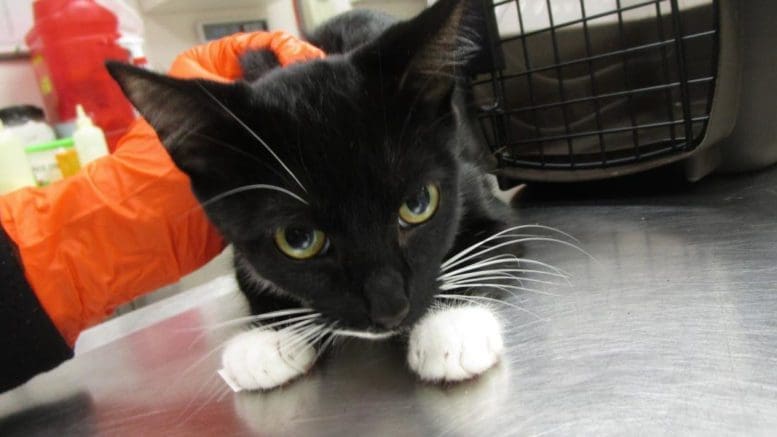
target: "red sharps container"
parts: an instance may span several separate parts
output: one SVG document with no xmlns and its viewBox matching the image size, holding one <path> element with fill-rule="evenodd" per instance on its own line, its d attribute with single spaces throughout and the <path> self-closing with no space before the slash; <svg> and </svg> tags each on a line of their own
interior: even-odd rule
<svg viewBox="0 0 777 437">
<path fill-rule="evenodd" d="M 92 119 L 105 133 L 111 151 L 135 117 L 133 108 L 104 68 L 105 60 L 130 60 L 130 54 L 117 43 L 119 37 L 117 17 L 109 10 L 99 5 L 93 0 L 37 0 L 33 3 L 34 15 L 34 25 L 25 38 L 31 52 L 33 65 L 49 118 L 60 136 L 71 136 L 75 127 L 76 105 L 81 104 Z"/>
</svg>

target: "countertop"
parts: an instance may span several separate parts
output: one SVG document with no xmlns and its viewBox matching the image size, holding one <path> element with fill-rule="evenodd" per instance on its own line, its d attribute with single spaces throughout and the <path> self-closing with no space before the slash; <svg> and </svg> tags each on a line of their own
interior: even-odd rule
<svg viewBox="0 0 777 437">
<path fill-rule="evenodd" d="M 217 324 L 241 315 L 241 298 L 229 276 L 121 317 L 89 332 L 90 341 L 73 360 L 13 391 L 0 396 L 0 435 L 146 435 L 282 435 L 386 435 L 409 436 L 458 435 L 773 435 L 777 427 L 777 169 L 753 175 L 711 178 L 659 194 L 604 199 L 591 196 L 575 201 L 533 202 L 521 209 L 522 221 L 557 227 L 577 237 L 595 260 L 573 249 L 553 243 L 533 243 L 528 256 L 551 264 L 570 273 L 571 285 L 544 285 L 545 294 L 525 293 L 510 301 L 535 315 L 504 305 L 497 305 L 505 325 L 506 355 L 498 366 L 474 381 L 443 387 L 419 383 L 407 369 L 401 344 L 352 340 L 341 343 L 309 375 L 285 387 L 268 393 L 232 393 L 217 375 L 220 347 L 235 329 Z"/>
</svg>

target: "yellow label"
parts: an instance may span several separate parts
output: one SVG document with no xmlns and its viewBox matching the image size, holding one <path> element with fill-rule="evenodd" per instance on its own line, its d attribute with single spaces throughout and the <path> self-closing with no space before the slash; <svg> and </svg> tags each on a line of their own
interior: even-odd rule
<svg viewBox="0 0 777 437">
<path fill-rule="evenodd" d="M 44 96 L 50 94 L 53 90 L 53 85 L 49 77 L 50 76 L 45 76 L 41 78 L 40 83 L 40 87 L 41 91 Z"/>
<path fill-rule="evenodd" d="M 75 174 L 81 169 L 80 164 L 76 150 L 72 149 L 67 150 L 63 150 L 56 154 L 57 164 L 64 178 L 66 178 Z"/>
</svg>

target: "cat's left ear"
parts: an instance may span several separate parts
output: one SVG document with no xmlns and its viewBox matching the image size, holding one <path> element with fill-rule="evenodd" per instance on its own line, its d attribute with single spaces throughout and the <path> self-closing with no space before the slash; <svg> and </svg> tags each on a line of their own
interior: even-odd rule
<svg viewBox="0 0 777 437">
<path fill-rule="evenodd" d="M 462 75 L 464 67 L 478 55 L 481 44 L 476 29 L 481 28 L 482 15 L 476 0 L 438 0 L 436 3 L 411 20 L 400 22 L 390 27 L 376 40 L 361 47 L 351 54 L 353 62 L 369 75 L 379 77 L 383 86 L 393 87 L 393 92 L 408 93 L 414 100 L 419 99 L 428 103 L 441 103 L 442 99 L 449 98 L 456 79 Z"/>
<path fill-rule="evenodd" d="M 244 115 L 250 94 L 245 83 L 239 82 L 229 84 L 197 79 L 180 79 L 158 74 L 122 63 L 110 62 L 106 66 L 111 75 L 118 83 L 127 97 L 154 129 L 177 167 L 189 175 L 196 187 L 201 180 L 208 180 L 213 177 L 212 166 L 213 159 L 225 159 L 214 149 L 215 145 L 202 139 L 202 135 L 197 134 L 227 125 L 233 127 L 236 114 Z"/>
<path fill-rule="evenodd" d="M 191 131 L 227 118 L 226 107 L 239 108 L 244 105 L 247 92 L 240 92 L 240 87 L 246 87 L 243 83 L 225 84 L 206 80 L 190 79 L 179 79 L 151 72 L 147 70 L 118 62 L 107 62 L 106 67 L 111 75 L 131 102 L 155 130 L 165 146 L 173 155 L 181 140 Z"/>
</svg>

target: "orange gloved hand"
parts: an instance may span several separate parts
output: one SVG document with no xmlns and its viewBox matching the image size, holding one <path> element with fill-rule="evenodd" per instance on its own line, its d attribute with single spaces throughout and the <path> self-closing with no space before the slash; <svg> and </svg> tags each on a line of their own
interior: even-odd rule
<svg viewBox="0 0 777 437">
<path fill-rule="evenodd" d="M 71 347 L 82 330 L 101 321 L 118 306 L 138 296 L 175 281 L 204 264 L 223 250 L 224 242 L 207 218 L 191 192 L 188 177 L 176 168 L 151 127 L 144 120 L 137 120 L 119 142 L 116 153 L 89 164 L 77 175 L 43 188 L 27 188 L 0 197 L 0 223 L 18 248 L 27 280 L 45 311 Z M 169 74 L 184 78 L 202 78 L 219 81 L 230 81 L 241 77 L 239 55 L 250 49 L 271 49 L 282 65 L 324 56 L 320 50 L 283 32 L 258 32 L 231 36 L 190 49 L 174 60 Z"/>
</svg>

